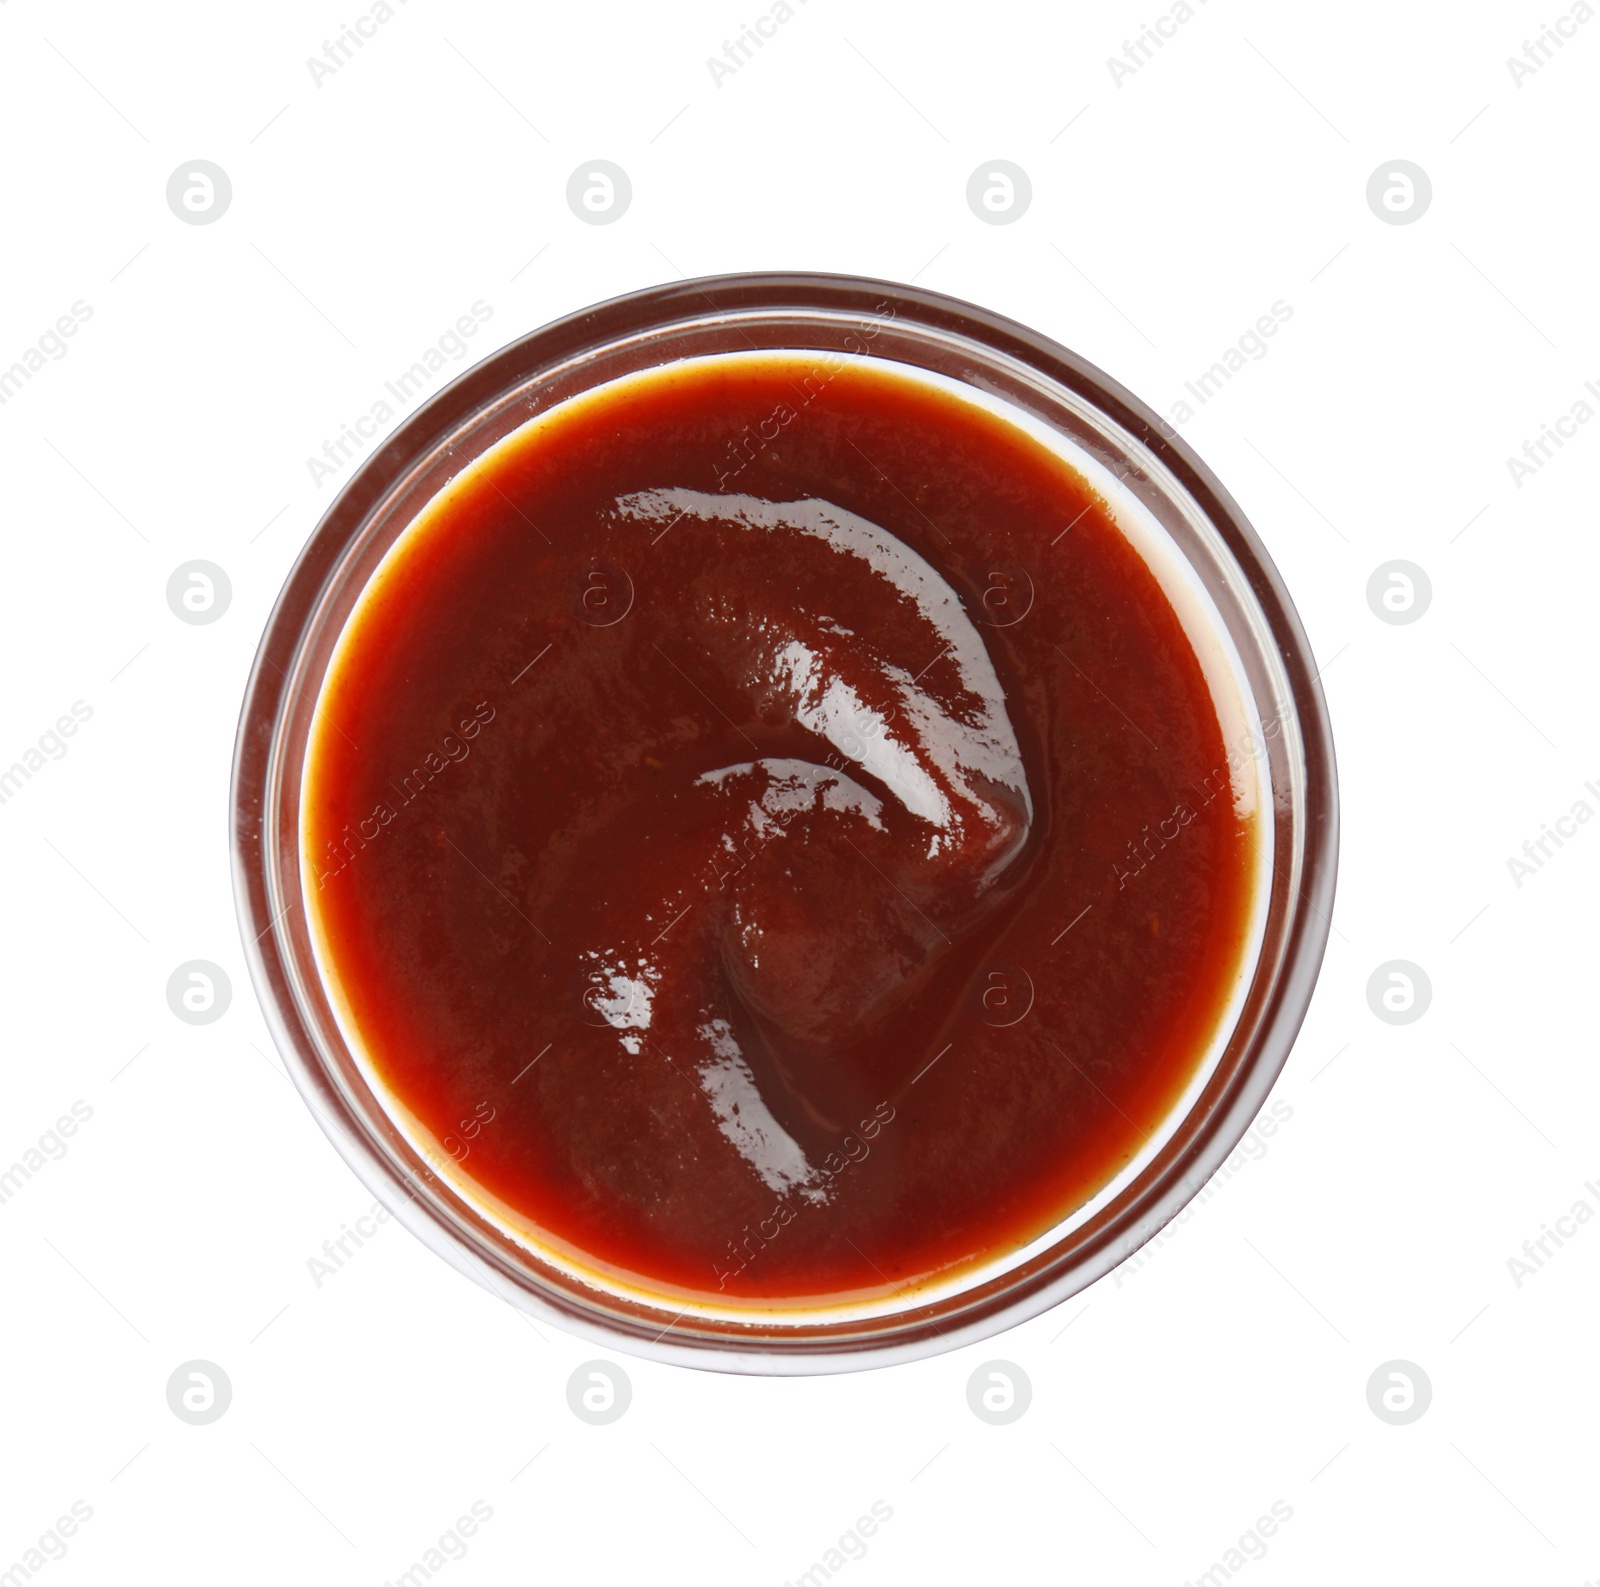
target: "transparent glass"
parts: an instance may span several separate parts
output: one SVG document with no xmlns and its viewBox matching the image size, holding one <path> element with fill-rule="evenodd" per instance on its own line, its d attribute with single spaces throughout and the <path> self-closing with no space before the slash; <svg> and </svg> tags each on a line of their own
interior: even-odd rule
<svg viewBox="0 0 1600 1587">
<path fill-rule="evenodd" d="M 1144 404 L 1074 353 L 1012 321 L 951 298 L 894 283 L 813 274 L 756 274 L 692 280 L 615 299 L 541 328 L 472 368 L 404 423 L 343 489 L 300 554 L 267 624 L 244 699 L 232 778 L 232 855 L 237 907 L 252 978 L 278 1048 L 309 1107 L 356 1174 L 416 1235 L 455 1266 L 516 1306 L 612 1348 L 697 1367 L 746 1373 L 801 1374 L 868 1368 L 959 1348 L 1055 1306 L 1123 1261 L 1180 1211 L 1235 1148 L 1284 1064 L 1309 1002 L 1328 934 L 1337 856 L 1337 787 L 1330 725 L 1304 633 L 1279 575 L 1234 500 L 1188 446 Z M 368 577 L 420 509 L 472 459 L 533 416 L 595 385 L 671 361 L 754 349 L 892 359 L 952 380 L 1065 438 L 1107 469 L 1165 532 L 1206 593 L 1232 647 L 1251 716 L 1269 729 L 1259 739 L 1271 845 L 1258 952 L 1226 1043 L 1134 1172 L 1014 1260 L 934 1294 L 911 1294 L 895 1309 L 844 1319 L 706 1317 L 597 1290 L 546 1262 L 487 1218 L 407 1139 L 373 1091 L 343 1036 L 315 961 L 302 896 L 299 798 L 312 715 L 339 634 Z"/>
</svg>

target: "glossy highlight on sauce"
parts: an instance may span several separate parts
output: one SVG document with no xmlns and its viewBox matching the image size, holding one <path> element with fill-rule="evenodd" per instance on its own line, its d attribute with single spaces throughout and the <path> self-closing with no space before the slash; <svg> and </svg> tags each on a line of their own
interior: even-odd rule
<svg viewBox="0 0 1600 1587">
<path fill-rule="evenodd" d="M 347 1031 L 418 1143 L 503 1224 L 592 1282 L 734 1312 L 871 1303 L 994 1260 L 1038 1237 L 1110 1183 L 1160 1127 L 1217 1037 L 1251 941 L 1260 834 L 1250 767 L 1227 741 L 1211 681 L 1167 592 L 1082 472 L 1004 418 L 876 360 L 773 353 L 672 364 L 578 398 L 516 431 L 450 484 L 396 543 L 350 618 L 320 698 L 301 802 L 308 903 L 320 963 Z"/>
</svg>

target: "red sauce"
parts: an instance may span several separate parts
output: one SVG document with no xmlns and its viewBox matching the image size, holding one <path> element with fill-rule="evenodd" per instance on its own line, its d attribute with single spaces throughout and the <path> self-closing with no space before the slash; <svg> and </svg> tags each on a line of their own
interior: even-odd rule
<svg viewBox="0 0 1600 1587">
<path fill-rule="evenodd" d="M 1238 813 L 1219 714 L 1189 637 L 1155 577 L 1078 471 L 998 416 L 863 360 L 835 370 L 776 355 L 673 367 L 554 411 L 466 473 L 407 531 L 352 619 L 323 695 L 304 792 L 308 894 L 325 968 L 350 1026 L 400 1110 L 502 1216 L 589 1273 L 689 1302 L 814 1305 L 886 1295 L 1016 1249 L 1093 1196 L 1137 1153 L 1190 1081 L 1223 1016 L 1251 927 L 1257 822 Z"/>
</svg>

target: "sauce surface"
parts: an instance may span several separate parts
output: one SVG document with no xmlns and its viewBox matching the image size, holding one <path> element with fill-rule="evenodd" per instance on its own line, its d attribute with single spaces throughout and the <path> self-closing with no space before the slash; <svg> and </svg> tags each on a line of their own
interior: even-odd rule
<svg viewBox="0 0 1600 1587">
<path fill-rule="evenodd" d="M 421 1143 L 498 1216 L 590 1278 L 717 1308 L 832 1305 L 880 1299 L 1017 1249 L 1092 1197 L 1136 1155 L 1190 1082 L 1222 1022 L 1251 934 L 1259 820 L 1239 787 L 1202 663 L 1156 577 L 1080 473 L 1005 419 L 872 361 L 775 354 L 673 365 L 572 402 L 517 432 L 447 487 L 398 541 L 352 615 L 322 693 L 302 791 L 308 911 L 341 1017 Z"/>
</svg>

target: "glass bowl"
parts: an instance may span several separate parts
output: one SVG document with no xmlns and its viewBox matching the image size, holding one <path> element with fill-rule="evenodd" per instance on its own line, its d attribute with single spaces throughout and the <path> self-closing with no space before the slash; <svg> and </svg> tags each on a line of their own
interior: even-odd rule
<svg viewBox="0 0 1600 1587">
<path fill-rule="evenodd" d="M 656 287 L 589 308 L 537 330 L 471 368 L 403 423 L 342 489 L 294 565 L 266 627 L 244 699 L 233 766 L 231 842 L 236 902 L 249 969 L 276 1044 L 308 1106 L 353 1170 L 410 1230 L 459 1269 L 521 1309 L 615 1349 L 696 1367 L 745 1373 L 804 1374 L 876 1367 L 968 1345 L 1045 1311 L 1113 1269 L 1174 1217 L 1236 1148 L 1285 1062 L 1311 996 L 1329 931 L 1337 855 L 1337 788 L 1331 730 L 1306 638 L 1278 573 L 1232 497 L 1165 420 L 1078 355 L 1013 321 L 952 298 L 903 285 L 831 275 L 766 273 L 705 278 Z M 1158 527 L 1199 592 L 1245 705 L 1251 739 L 1238 750 L 1255 769 L 1266 837 L 1255 956 L 1242 973 L 1231 1016 L 1189 1089 L 1142 1153 L 1102 1192 L 1027 1247 L 955 1279 L 852 1314 L 715 1315 L 594 1287 L 530 1249 L 474 1203 L 445 1160 L 418 1148 L 386 1107 L 344 1038 L 318 967 L 303 897 L 300 794 L 313 712 L 340 632 L 368 578 L 416 513 L 470 461 L 535 415 L 605 382 L 682 359 L 754 350 L 800 351 L 824 359 L 889 359 L 961 389 L 1060 445 L 1124 513 Z"/>
</svg>

